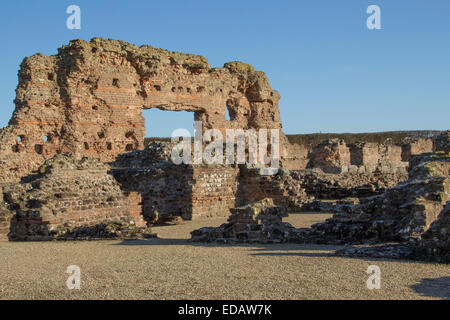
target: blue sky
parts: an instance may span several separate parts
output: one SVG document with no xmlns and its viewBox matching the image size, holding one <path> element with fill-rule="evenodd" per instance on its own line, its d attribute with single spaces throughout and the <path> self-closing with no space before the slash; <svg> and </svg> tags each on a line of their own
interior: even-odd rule
<svg viewBox="0 0 450 320">
<path fill-rule="evenodd" d="M 222 66 L 225 62 L 238 60 L 254 65 L 257 70 L 266 71 L 272 86 L 281 93 L 280 108 L 284 131 L 290 133 L 335 132 L 370 132 L 394 130 L 435 129 L 450 129 L 450 0 L 369 0 L 305 0 L 279 1 L 257 0 L 123 1 L 77 0 L 33 1 L 16 0 L 11 2 L 3 2 L 0 14 L 0 28 L 2 35 L 0 86 L 0 127 L 6 126 L 13 111 L 18 68 L 23 58 L 38 52 L 50 55 L 56 53 L 56 49 L 72 39 L 88 40 L 94 37 L 120 39 L 139 45 L 146 44 L 171 50 L 204 55 L 213 67 Z M 176 128 L 192 126 L 192 113 L 145 111 L 148 136 L 167 136 Z M 366 8 L 373 4 L 381 6 L 382 30 L 368 30 L 366 26 Z M 72 4 L 81 6 L 82 30 L 66 29 L 66 8 Z"/>
</svg>

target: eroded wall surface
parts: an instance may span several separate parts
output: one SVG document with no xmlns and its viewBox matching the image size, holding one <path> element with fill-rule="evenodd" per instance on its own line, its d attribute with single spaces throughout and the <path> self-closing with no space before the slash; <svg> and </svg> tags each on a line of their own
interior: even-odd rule
<svg viewBox="0 0 450 320">
<path fill-rule="evenodd" d="M 428 138 L 408 139 L 398 146 L 388 140 L 383 143 L 361 142 L 346 144 L 344 140 L 340 139 L 328 139 L 317 145 L 312 148 L 308 155 L 309 162 L 306 164 L 310 168 L 318 168 L 328 173 L 344 173 L 349 172 L 370 173 L 378 171 L 385 173 L 389 173 L 406 172 L 410 160 L 413 156 L 438 150 L 444 150 L 434 145 L 441 140 L 440 136 L 434 139 Z"/>
<path fill-rule="evenodd" d="M 75 159 L 71 156 L 59 155 L 48 160 L 39 168 L 38 173 L 26 177 L 21 183 L 4 186 L 2 194 L 9 213 L 9 226 L 0 232 L 3 237 L 7 236 L 12 240 L 49 240 L 64 237 L 66 233 L 84 233 L 84 226 L 95 226 L 107 222 L 122 221 L 137 227 L 144 227 L 145 223 L 141 214 L 141 195 L 137 192 L 124 192 L 118 182 L 108 173 L 109 167 L 96 159 L 89 158 Z"/>
<path fill-rule="evenodd" d="M 278 107 L 279 93 L 272 89 L 264 72 L 255 71 L 252 66 L 238 62 L 226 63 L 223 68 L 211 68 L 206 58 L 198 55 L 184 54 L 146 46 L 137 47 L 127 42 L 94 38 L 90 42 L 75 40 L 58 49 L 58 54 L 50 57 L 40 54 L 24 59 L 20 67 L 15 110 L 8 126 L 0 131 L 0 183 L 16 181 L 37 168 L 45 160 L 56 154 L 72 154 L 80 157 L 86 155 L 98 157 L 103 161 L 113 161 L 118 154 L 143 149 L 145 129 L 142 109 L 157 108 L 165 110 L 186 111 L 194 112 L 194 119 L 202 122 L 203 130 L 213 128 L 223 130 L 230 128 L 249 129 L 281 129 L 280 113 Z M 289 144 L 285 136 L 281 133 L 281 151 L 283 160 L 290 158 Z M 226 120 L 226 108 L 230 113 L 230 120 Z"/>
</svg>

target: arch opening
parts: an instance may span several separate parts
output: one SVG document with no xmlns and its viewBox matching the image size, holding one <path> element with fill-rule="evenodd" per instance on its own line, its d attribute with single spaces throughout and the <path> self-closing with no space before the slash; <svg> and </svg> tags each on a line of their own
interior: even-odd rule
<svg viewBox="0 0 450 320">
<path fill-rule="evenodd" d="M 170 140 L 172 133 L 178 129 L 184 129 L 188 131 L 193 138 L 194 134 L 194 112 L 186 111 L 182 111 L 162 110 L 155 108 L 150 109 L 143 109 L 142 113 L 145 119 L 145 140 L 144 145 L 147 145 L 150 140 L 157 140 L 159 139 Z"/>
</svg>

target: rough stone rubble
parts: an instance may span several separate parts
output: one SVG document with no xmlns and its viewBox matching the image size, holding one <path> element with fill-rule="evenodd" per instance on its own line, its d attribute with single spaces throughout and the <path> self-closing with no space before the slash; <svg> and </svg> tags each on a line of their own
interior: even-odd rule
<svg viewBox="0 0 450 320">
<path fill-rule="evenodd" d="M 267 198 L 260 201 L 237 208 L 230 209 L 231 213 L 227 223 L 216 228 L 212 227 L 207 227 L 193 231 L 191 240 L 195 242 L 207 242 L 230 243 L 250 243 L 254 242 L 263 243 L 275 243 L 286 242 L 286 237 L 290 234 L 285 229 L 295 229 L 290 223 L 282 222 L 282 218 L 288 216 L 285 207 L 275 206 L 273 199 Z"/>
<path fill-rule="evenodd" d="M 450 259 L 450 154 L 442 152 L 413 156 L 408 180 L 388 189 L 383 194 L 361 198 L 358 204 L 344 203 L 331 205 L 336 212 L 333 217 L 308 229 L 297 229 L 287 223 L 282 223 L 282 217 L 286 216 L 284 207 L 275 207 L 272 199 L 267 199 L 233 210 L 228 223 L 216 228 L 203 228 L 192 232 L 192 241 L 198 241 L 235 243 L 239 242 L 286 242 L 332 244 L 350 244 L 355 246 L 338 251 L 337 255 L 431 260 L 448 263 Z M 266 219 L 265 213 L 274 218 Z"/>
</svg>

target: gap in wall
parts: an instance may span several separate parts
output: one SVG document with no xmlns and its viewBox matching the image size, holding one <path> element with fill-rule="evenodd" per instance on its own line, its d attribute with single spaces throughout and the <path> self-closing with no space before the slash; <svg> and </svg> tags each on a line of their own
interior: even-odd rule
<svg viewBox="0 0 450 320">
<path fill-rule="evenodd" d="M 145 130 L 146 128 L 145 137 L 148 138 L 170 138 L 174 130 L 179 129 L 184 129 L 190 132 L 192 138 L 194 134 L 194 112 L 182 111 L 174 111 L 160 110 L 156 108 L 151 108 L 153 109 L 142 110 L 143 115 L 145 119 Z"/>
</svg>

